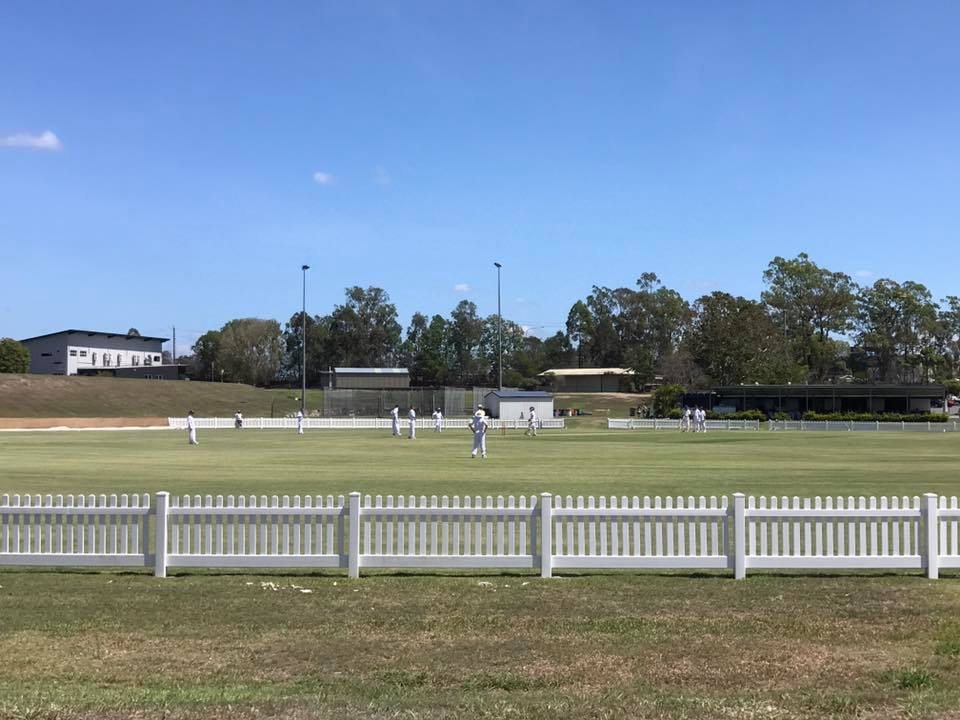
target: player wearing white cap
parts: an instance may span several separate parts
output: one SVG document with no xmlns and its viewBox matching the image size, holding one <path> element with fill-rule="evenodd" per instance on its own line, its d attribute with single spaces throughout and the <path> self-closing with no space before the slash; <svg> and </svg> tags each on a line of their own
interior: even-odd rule
<svg viewBox="0 0 960 720">
<path fill-rule="evenodd" d="M 473 434 L 473 448 L 471 454 L 472 459 L 479 452 L 484 460 L 487 456 L 486 449 L 486 434 L 488 426 L 488 422 L 481 405 L 480 405 L 469 423 L 469 427 Z"/>
</svg>

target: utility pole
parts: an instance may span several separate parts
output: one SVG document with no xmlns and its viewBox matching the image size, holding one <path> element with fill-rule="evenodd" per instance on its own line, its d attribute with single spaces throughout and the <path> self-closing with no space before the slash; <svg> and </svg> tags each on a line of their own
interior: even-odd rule
<svg viewBox="0 0 960 720">
<path fill-rule="evenodd" d="M 176 330 L 174 325 L 172 329 L 173 330 L 172 347 L 172 364 L 177 365 L 176 344 Z"/>
<path fill-rule="evenodd" d="M 305 278 L 306 272 L 309 268 L 307 264 L 302 265 L 303 281 L 302 285 L 303 289 L 302 306 L 302 389 L 300 409 L 302 414 L 306 415 L 305 408 L 306 376 L 306 324 L 305 301 Z"/>
<path fill-rule="evenodd" d="M 497 269 L 497 279 L 498 325 L 498 386 L 501 391 L 503 389 L 502 374 L 502 325 L 501 302 L 501 271 L 502 265 L 498 262 L 493 263 Z"/>
</svg>

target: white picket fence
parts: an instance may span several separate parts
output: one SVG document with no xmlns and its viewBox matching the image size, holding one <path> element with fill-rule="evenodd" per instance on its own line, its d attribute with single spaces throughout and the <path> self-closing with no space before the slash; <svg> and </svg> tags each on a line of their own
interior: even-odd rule
<svg viewBox="0 0 960 720">
<path fill-rule="evenodd" d="M 681 430 L 681 420 L 666 418 L 626 418 L 622 419 L 608 418 L 608 429 L 643 430 Z M 760 422 L 756 420 L 705 420 L 706 430 L 743 430 L 756 431 L 760 430 Z"/>
<path fill-rule="evenodd" d="M 830 421 L 769 421 L 763 423 L 768 431 L 809 431 L 832 432 L 837 431 L 860 432 L 960 432 L 960 421 L 952 420 L 943 423 L 931 422 L 882 422 Z M 680 430 L 681 420 L 665 418 L 609 418 L 608 429 L 645 430 Z M 761 430 L 761 422 L 754 420 L 718 420 L 705 420 L 707 430 Z"/>
<path fill-rule="evenodd" d="M 939 433 L 960 431 L 960 423 L 955 418 L 944 422 L 908 422 L 846 421 L 768 421 L 768 429 L 772 431 L 826 431 L 871 432 L 934 432 Z"/>
<path fill-rule="evenodd" d="M 732 569 L 736 578 L 744 578 L 748 569 L 850 569 L 881 568 L 926 569 L 927 577 L 936 578 L 940 568 L 960 568 L 958 497 L 782 497 L 710 496 L 667 497 L 499 496 L 369 496 L 354 492 L 347 496 L 173 496 L 159 491 L 151 504 L 149 495 L 3 495 L 0 499 L 0 565 L 95 566 L 152 566 L 157 577 L 165 576 L 168 568 L 347 568 L 350 577 L 358 577 L 361 568 L 537 568 L 545 578 L 556 569 L 656 568 L 661 569 Z"/>
<path fill-rule="evenodd" d="M 303 421 L 304 430 L 355 430 L 366 429 L 391 430 L 391 418 L 316 418 L 306 417 Z M 244 418 L 243 429 L 297 429 L 296 418 L 269 418 Z M 196 428 L 201 429 L 233 429 L 235 424 L 234 418 L 210 417 L 212 418 L 195 418 Z M 504 420 L 487 418 L 492 430 L 507 429 L 527 429 L 527 420 Z M 442 422 L 443 430 L 468 429 L 470 418 L 444 418 Z M 538 428 L 543 429 L 565 429 L 564 418 L 546 418 L 538 421 Z M 432 418 L 418 418 L 415 422 L 418 430 L 433 430 L 434 422 Z M 186 430 L 186 418 L 167 418 L 170 429 Z M 408 419 L 401 417 L 401 430 L 406 431 L 409 423 Z"/>
</svg>

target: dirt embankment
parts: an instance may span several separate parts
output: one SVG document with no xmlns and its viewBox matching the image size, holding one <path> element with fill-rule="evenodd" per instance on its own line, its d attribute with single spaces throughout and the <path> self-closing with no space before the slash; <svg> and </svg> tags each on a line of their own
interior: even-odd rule
<svg viewBox="0 0 960 720">
<path fill-rule="evenodd" d="M 73 417 L 41 418 L 0 418 L 0 429 L 41 429 L 57 427 L 82 428 L 129 427 L 152 427 L 168 425 L 168 417 L 145 417 L 95 418 Z"/>
</svg>

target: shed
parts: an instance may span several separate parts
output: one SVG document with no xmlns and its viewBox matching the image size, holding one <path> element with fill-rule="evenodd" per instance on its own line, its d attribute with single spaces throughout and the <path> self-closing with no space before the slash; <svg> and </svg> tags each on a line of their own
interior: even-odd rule
<svg viewBox="0 0 960 720">
<path fill-rule="evenodd" d="M 552 417 L 554 411 L 553 396 L 550 392 L 537 391 L 495 390 L 486 394 L 484 398 L 484 404 L 494 418 L 510 420 L 527 419 L 532 405 L 540 419 Z"/>
</svg>

